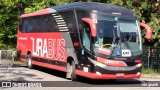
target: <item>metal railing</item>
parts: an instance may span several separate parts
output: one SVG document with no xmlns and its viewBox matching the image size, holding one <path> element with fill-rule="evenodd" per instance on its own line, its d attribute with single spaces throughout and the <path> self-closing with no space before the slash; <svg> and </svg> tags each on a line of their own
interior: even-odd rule
<svg viewBox="0 0 160 90">
<path fill-rule="evenodd" d="M 160 68 L 160 48 L 158 47 L 153 47 L 147 46 L 149 47 L 145 46 L 143 48 L 143 55 L 142 60 L 144 69 L 145 68 L 151 68 L 155 70 L 158 70 L 159 72 Z"/>
<path fill-rule="evenodd" d="M 15 51 L 11 50 L 0 50 L 0 68 L 8 68 L 13 66 L 14 62 Z"/>
</svg>

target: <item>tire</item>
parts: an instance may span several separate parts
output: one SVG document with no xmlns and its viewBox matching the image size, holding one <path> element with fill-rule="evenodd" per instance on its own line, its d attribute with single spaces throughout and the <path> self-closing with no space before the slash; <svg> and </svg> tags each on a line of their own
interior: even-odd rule
<svg viewBox="0 0 160 90">
<path fill-rule="evenodd" d="M 30 69 L 34 68 L 33 67 L 32 62 L 31 54 L 28 54 L 26 58 L 27 67 Z"/>
<path fill-rule="evenodd" d="M 67 62 L 67 70 L 66 77 L 67 79 L 71 79 L 73 81 L 77 81 L 77 76 L 75 71 L 76 69 L 75 62 L 73 61 L 69 62 Z"/>
</svg>

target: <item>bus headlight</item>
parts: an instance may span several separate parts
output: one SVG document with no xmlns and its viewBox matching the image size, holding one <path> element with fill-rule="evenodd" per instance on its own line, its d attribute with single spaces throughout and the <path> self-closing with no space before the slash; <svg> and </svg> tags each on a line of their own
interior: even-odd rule
<svg viewBox="0 0 160 90">
<path fill-rule="evenodd" d="M 96 70 L 96 74 L 100 76 L 101 76 L 101 73 L 97 71 Z"/>
<path fill-rule="evenodd" d="M 140 63 L 135 66 L 137 67 L 141 67 L 142 65 L 142 63 Z"/>
<path fill-rule="evenodd" d="M 136 76 L 137 74 L 137 76 L 141 74 L 140 72 L 137 72 Z"/>
</svg>

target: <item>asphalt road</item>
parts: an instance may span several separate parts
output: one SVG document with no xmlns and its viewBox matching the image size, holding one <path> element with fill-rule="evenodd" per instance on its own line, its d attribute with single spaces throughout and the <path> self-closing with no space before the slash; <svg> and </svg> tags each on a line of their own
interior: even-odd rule
<svg viewBox="0 0 160 90">
<path fill-rule="evenodd" d="M 24 83 L 28 85 L 28 83 L 38 83 L 42 84 L 38 86 L 44 86 L 42 87 L 21 87 L 10 87 L 2 88 L 1 86 L 0 90 L 2 89 L 3 90 L 27 90 L 31 89 L 38 90 L 45 90 L 43 89 L 50 90 L 107 90 L 105 89 L 114 90 L 153 90 L 160 90 L 160 83 L 160 79 L 143 78 L 139 79 L 120 80 L 112 81 L 114 80 L 91 80 L 86 78 L 80 77 L 79 78 L 78 82 L 70 82 L 72 81 L 65 78 L 65 73 L 50 69 L 40 67 L 36 67 L 33 69 L 29 69 L 25 67 L 27 66 L 16 66 L 12 68 L 4 68 L 6 67 L 0 68 L 0 81 L 14 81 L 13 83 Z M 24 81 L 22 82 L 16 82 L 18 81 Z M 150 86 L 155 86 L 153 87 L 148 87 Z M 39 82 L 34 82 L 36 81 L 38 81 Z M 0 85 L 2 85 L 1 83 L 3 82 L 1 82 Z M 158 87 L 154 87 L 157 86 L 158 84 Z M 13 85 L 15 86 L 17 84 Z M 33 82 L 31 82 L 32 80 Z M 157 82 L 158 80 L 159 82 Z M 46 86 L 48 87 L 45 87 Z"/>
</svg>

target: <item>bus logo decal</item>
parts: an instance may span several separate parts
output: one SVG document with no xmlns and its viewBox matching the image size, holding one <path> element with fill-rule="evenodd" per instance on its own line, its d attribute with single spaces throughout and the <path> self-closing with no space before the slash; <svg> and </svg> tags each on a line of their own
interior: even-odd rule
<svg viewBox="0 0 160 90">
<path fill-rule="evenodd" d="M 17 38 L 20 40 L 27 40 L 27 37 L 21 37 Z"/>
<path fill-rule="evenodd" d="M 51 58 L 55 60 L 57 60 L 64 61 L 66 56 L 66 53 L 64 48 L 65 46 L 65 40 L 63 39 L 49 39 L 35 38 L 31 37 L 32 43 L 32 55 L 35 56 L 42 57 Z"/>
</svg>

